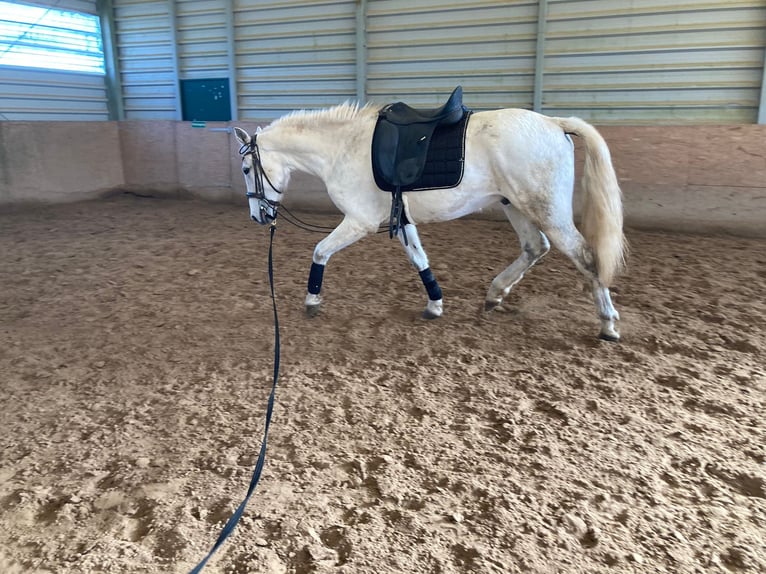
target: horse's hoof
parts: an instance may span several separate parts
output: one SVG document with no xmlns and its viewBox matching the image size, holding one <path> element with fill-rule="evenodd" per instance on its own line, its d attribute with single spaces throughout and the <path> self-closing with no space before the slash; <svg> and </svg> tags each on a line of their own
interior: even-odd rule
<svg viewBox="0 0 766 574">
<path fill-rule="evenodd" d="M 620 338 L 619 334 L 614 333 L 614 334 L 607 333 L 601 332 L 598 337 L 602 340 L 610 342 L 619 342 Z"/>
<path fill-rule="evenodd" d="M 484 312 L 488 312 L 492 311 L 501 305 L 502 301 L 495 301 L 485 300 L 484 305 Z"/>
<path fill-rule="evenodd" d="M 306 314 L 309 318 L 313 318 L 317 316 L 319 314 L 320 310 L 320 305 L 306 305 L 305 310 L 306 308 Z"/>
<path fill-rule="evenodd" d="M 424 311 L 423 310 L 422 318 L 429 320 L 436 319 L 442 316 L 443 312 L 443 303 L 442 298 L 438 300 L 429 300 Z"/>
</svg>

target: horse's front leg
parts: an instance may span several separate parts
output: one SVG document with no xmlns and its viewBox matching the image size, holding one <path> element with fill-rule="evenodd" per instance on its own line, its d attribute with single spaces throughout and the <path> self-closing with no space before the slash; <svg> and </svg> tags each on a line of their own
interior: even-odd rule
<svg viewBox="0 0 766 574">
<path fill-rule="evenodd" d="M 423 248 L 415 225 L 407 223 L 404 228 L 407 239 L 406 244 L 403 233 L 399 233 L 399 238 L 407 254 L 409 260 L 418 271 L 428 295 L 428 301 L 425 309 L 422 316 L 427 319 L 434 319 L 440 317 L 443 312 L 443 308 L 442 291 L 437 282 L 430 269 L 428 258 Z"/>
<path fill-rule="evenodd" d="M 306 312 L 311 317 L 316 316 L 319 312 L 321 301 L 320 293 L 322 285 L 325 266 L 332 255 L 357 241 L 376 229 L 376 226 L 364 225 L 356 221 L 344 218 L 342 222 L 326 237 L 315 246 L 308 283 L 308 291 L 305 301 Z"/>
</svg>

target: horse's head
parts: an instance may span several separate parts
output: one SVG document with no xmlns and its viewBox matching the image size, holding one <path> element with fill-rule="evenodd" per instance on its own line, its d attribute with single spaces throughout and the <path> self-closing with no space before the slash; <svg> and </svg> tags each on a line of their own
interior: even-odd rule
<svg viewBox="0 0 766 574">
<path fill-rule="evenodd" d="M 282 185 L 286 184 L 289 173 L 285 166 L 280 164 L 278 154 L 269 154 L 269 167 L 265 166 L 259 147 L 256 141 L 260 130 L 259 128 L 252 137 L 239 127 L 235 127 L 234 131 L 241 146 L 239 152 L 242 157 L 242 169 L 246 184 L 246 194 L 249 200 L 251 218 L 260 224 L 270 223 L 276 219 L 282 193 Z"/>
</svg>

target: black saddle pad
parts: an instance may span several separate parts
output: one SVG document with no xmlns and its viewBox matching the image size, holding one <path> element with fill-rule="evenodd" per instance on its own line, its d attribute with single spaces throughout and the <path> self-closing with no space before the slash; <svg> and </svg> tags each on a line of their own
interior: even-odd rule
<svg viewBox="0 0 766 574">
<path fill-rule="evenodd" d="M 466 111 L 460 121 L 451 125 L 437 126 L 433 134 L 427 154 L 425 165 L 420 178 L 412 183 L 401 187 L 401 191 L 414 191 L 432 189 L 444 189 L 458 186 L 462 179 L 464 170 L 465 146 L 465 139 L 469 118 L 472 111 Z M 377 162 L 373 159 L 373 174 L 377 185 L 382 191 L 392 192 L 396 190 L 396 186 L 389 184 L 377 168 Z"/>
</svg>

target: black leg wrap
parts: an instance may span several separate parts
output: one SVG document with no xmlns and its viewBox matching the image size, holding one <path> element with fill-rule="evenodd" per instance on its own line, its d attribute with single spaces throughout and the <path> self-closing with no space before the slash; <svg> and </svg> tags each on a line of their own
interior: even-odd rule
<svg viewBox="0 0 766 574">
<path fill-rule="evenodd" d="M 436 301 L 442 299 L 442 291 L 429 267 L 419 272 L 419 274 L 428 294 L 429 300 Z"/>
<path fill-rule="evenodd" d="M 323 274 L 325 267 L 325 265 L 314 263 L 312 262 L 308 283 L 308 292 L 315 295 L 319 294 L 321 289 L 323 278 Z"/>
</svg>

